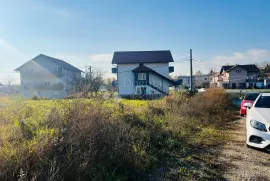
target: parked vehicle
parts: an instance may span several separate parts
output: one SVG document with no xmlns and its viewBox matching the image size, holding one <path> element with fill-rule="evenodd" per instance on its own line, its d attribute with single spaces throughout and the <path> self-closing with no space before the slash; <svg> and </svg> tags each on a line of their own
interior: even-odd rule
<svg viewBox="0 0 270 181">
<path fill-rule="evenodd" d="M 206 89 L 205 88 L 201 88 L 196 90 L 199 92 L 197 93 L 201 93 L 206 92 Z"/>
<path fill-rule="evenodd" d="M 247 140 L 246 141 L 247 145 L 253 147 L 266 149 L 270 152 L 270 93 L 263 93 L 258 96 L 254 103 L 249 102 L 244 104 L 245 105 L 243 106 L 247 108 L 246 127 L 246 136 Z"/>
<path fill-rule="evenodd" d="M 261 93 L 248 93 L 244 96 L 243 100 L 241 97 L 242 100 L 240 108 L 240 114 L 241 116 L 245 116 L 246 114 L 246 107 L 244 107 L 244 104 L 247 103 L 253 103 L 259 95 Z"/>
</svg>

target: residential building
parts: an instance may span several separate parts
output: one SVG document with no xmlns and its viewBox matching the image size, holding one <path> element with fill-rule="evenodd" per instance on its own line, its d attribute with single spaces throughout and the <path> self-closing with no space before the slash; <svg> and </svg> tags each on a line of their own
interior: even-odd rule
<svg viewBox="0 0 270 181">
<path fill-rule="evenodd" d="M 112 72 L 117 74 L 118 95 L 122 97 L 127 97 L 135 95 L 140 96 L 161 96 L 169 94 L 169 86 L 175 86 L 176 83 L 173 80 L 169 79 L 169 73 L 174 72 L 174 67 L 169 65 L 170 62 L 174 62 L 170 50 L 163 50 L 159 51 L 133 51 L 115 52 L 111 63 L 117 67 L 112 69 Z"/>
<path fill-rule="evenodd" d="M 194 75 L 193 78 L 193 84 L 195 88 L 199 88 L 203 87 L 205 88 L 209 88 L 211 80 L 213 76 L 209 74 L 207 75 L 196 75 L 198 76 Z M 178 80 L 181 80 L 182 82 L 183 87 L 190 87 L 190 76 L 178 76 Z"/>
<path fill-rule="evenodd" d="M 178 76 L 178 80 L 181 80 L 182 81 L 182 85 L 185 89 L 185 87 L 190 87 L 191 83 L 190 85 L 190 76 L 182 75 L 183 76 Z"/>
<path fill-rule="evenodd" d="M 14 70 L 20 72 L 20 76 L 21 90 L 22 95 L 28 98 L 35 96 L 50 98 L 62 98 L 68 95 L 73 91 L 71 86 L 75 76 L 81 76 L 81 70 L 77 68 L 62 60 L 51 57 L 41 54 L 39 55 L 16 69 Z"/>
<path fill-rule="evenodd" d="M 196 88 L 203 88 L 201 87 L 205 88 L 209 88 L 210 86 L 210 82 L 212 78 L 212 75 L 208 74 L 209 75 L 200 75 L 194 76 L 194 84 Z"/>
<path fill-rule="evenodd" d="M 222 66 L 221 70 L 220 70 L 219 74 L 214 74 L 216 75 L 212 78 L 211 85 L 212 87 L 216 87 L 233 88 L 231 89 L 240 88 L 263 87 L 263 80 L 259 80 L 259 70 L 257 66 L 253 64 L 249 64 L 251 65 L 234 65 Z"/>
</svg>

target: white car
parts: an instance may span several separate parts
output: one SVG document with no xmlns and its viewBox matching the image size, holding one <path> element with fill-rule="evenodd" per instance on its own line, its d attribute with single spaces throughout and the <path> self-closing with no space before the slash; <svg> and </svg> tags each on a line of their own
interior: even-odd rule
<svg viewBox="0 0 270 181">
<path fill-rule="evenodd" d="M 201 88 L 196 90 L 199 92 L 197 93 L 201 93 L 206 92 L 206 89 L 205 88 Z"/>
<path fill-rule="evenodd" d="M 248 146 L 265 149 L 270 150 L 270 93 L 261 93 L 257 98 L 254 102 L 255 103 L 245 103 L 243 107 L 247 107 L 246 128 L 246 132 L 247 138 L 246 142 Z"/>
</svg>

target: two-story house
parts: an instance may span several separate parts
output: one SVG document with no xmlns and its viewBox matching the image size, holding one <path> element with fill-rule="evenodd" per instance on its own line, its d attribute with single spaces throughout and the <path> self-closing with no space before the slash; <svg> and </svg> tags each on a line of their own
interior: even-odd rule
<svg viewBox="0 0 270 181">
<path fill-rule="evenodd" d="M 20 72 L 20 76 L 21 90 L 22 95 L 28 98 L 35 96 L 50 98 L 62 98 L 68 95 L 72 92 L 72 82 L 75 76 L 81 76 L 81 70 L 77 68 L 62 60 L 51 57 L 41 54 L 39 55 L 16 69 L 14 70 Z"/>
<path fill-rule="evenodd" d="M 174 72 L 174 67 L 169 65 L 170 62 L 174 62 L 170 50 L 164 50 L 160 51 L 133 51 L 115 52 L 111 63 L 117 67 L 112 69 L 112 72 L 117 74 L 118 95 L 122 97 L 129 97 L 134 95 L 141 96 L 161 96 L 169 94 L 169 87 L 175 85 L 175 82 L 169 78 L 169 73 Z"/>
<path fill-rule="evenodd" d="M 262 86 L 262 82 L 258 80 L 259 74 L 259 70 L 257 66 L 253 64 L 248 64 L 250 65 L 234 65 L 222 66 L 222 67 L 218 75 L 215 75 L 211 83 L 217 85 L 217 87 L 232 88 L 245 88 L 257 86 Z"/>
</svg>

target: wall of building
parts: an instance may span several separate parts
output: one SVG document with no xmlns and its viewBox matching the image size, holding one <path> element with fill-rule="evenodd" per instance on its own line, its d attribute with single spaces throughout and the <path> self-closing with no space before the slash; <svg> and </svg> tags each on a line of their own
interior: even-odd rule
<svg viewBox="0 0 270 181">
<path fill-rule="evenodd" d="M 131 71 L 133 70 L 139 66 L 139 64 L 118 64 L 117 67 L 117 72 L 118 90 L 118 94 L 121 96 L 126 96 L 136 94 L 136 87 L 134 77 L 134 73 Z M 166 77 L 169 77 L 169 70 L 168 63 L 152 63 L 154 64 L 152 64 L 148 63 L 143 65 L 152 69 L 158 73 Z M 158 86 L 158 84 L 163 82 L 164 91 L 169 89 L 169 82 L 164 80 L 162 82 L 162 78 L 158 76 L 151 73 L 150 72 L 149 79 L 149 80 L 155 82 Z M 147 94 L 151 94 L 153 92 L 156 94 L 160 94 L 155 90 L 148 86 L 145 87 L 147 87 L 146 92 L 147 90 Z"/>
<path fill-rule="evenodd" d="M 230 71 L 229 74 L 229 84 L 232 89 L 234 84 L 235 86 L 236 84 L 236 88 L 237 88 L 242 85 L 245 85 L 246 84 L 247 76 L 247 71 L 244 69 L 240 67 L 236 67 Z"/>
<path fill-rule="evenodd" d="M 50 98 L 62 98 L 68 95 L 72 90 L 72 86 L 70 85 L 73 80 L 73 76 L 77 74 L 72 72 L 62 69 L 62 72 L 56 72 L 56 71 L 59 66 L 49 61 L 42 61 L 45 63 L 37 64 L 32 61 L 30 61 L 22 67 L 20 71 L 21 81 L 21 91 L 22 95 L 28 98 L 30 98 L 35 95 L 38 96 Z M 49 82 L 50 86 L 57 86 L 61 84 L 58 88 L 54 88 L 52 89 L 45 86 L 45 82 Z M 81 73 L 77 73 L 78 76 Z"/>
<path fill-rule="evenodd" d="M 144 66 L 148 67 L 162 75 L 168 78 L 169 76 L 169 63 L 145 63 Z"/>
<path fill-rule="evenodd" d="M 150 72 L 149 79 L 150 81 L 154 83 L 154 87 L 155 86 L 167 93 L 169 93 L 169 86 L 172 84 L 166 80 L 165 80 L 159 76 L 155 74 L 151 73 Z M 151 86 L 150 88 L 152 89 Z M 156 90 L 155 92 L 157 92 Z"/>
<path fill-rule="evenodd" d="M 118 94 L 121 96 L 130 95 L 135 94 L 136 91 L 134 83 L 134 72 L 133 74 L 132 70 L 138 67 L 140 65 L 138 64 L 118 64 L 117 67 L 117 74 L 118 90 Z"/>
<path fill-rule="evenodd" d="M 208 75 L 202 75 L 200 76 L 194 76 L 194 81 L 195 87 L 202 87 L 206 85 L 204 84 L 208 84 L 209 87 L 210 85 L 210 83 L 212 76 Z"/>
</svg>

